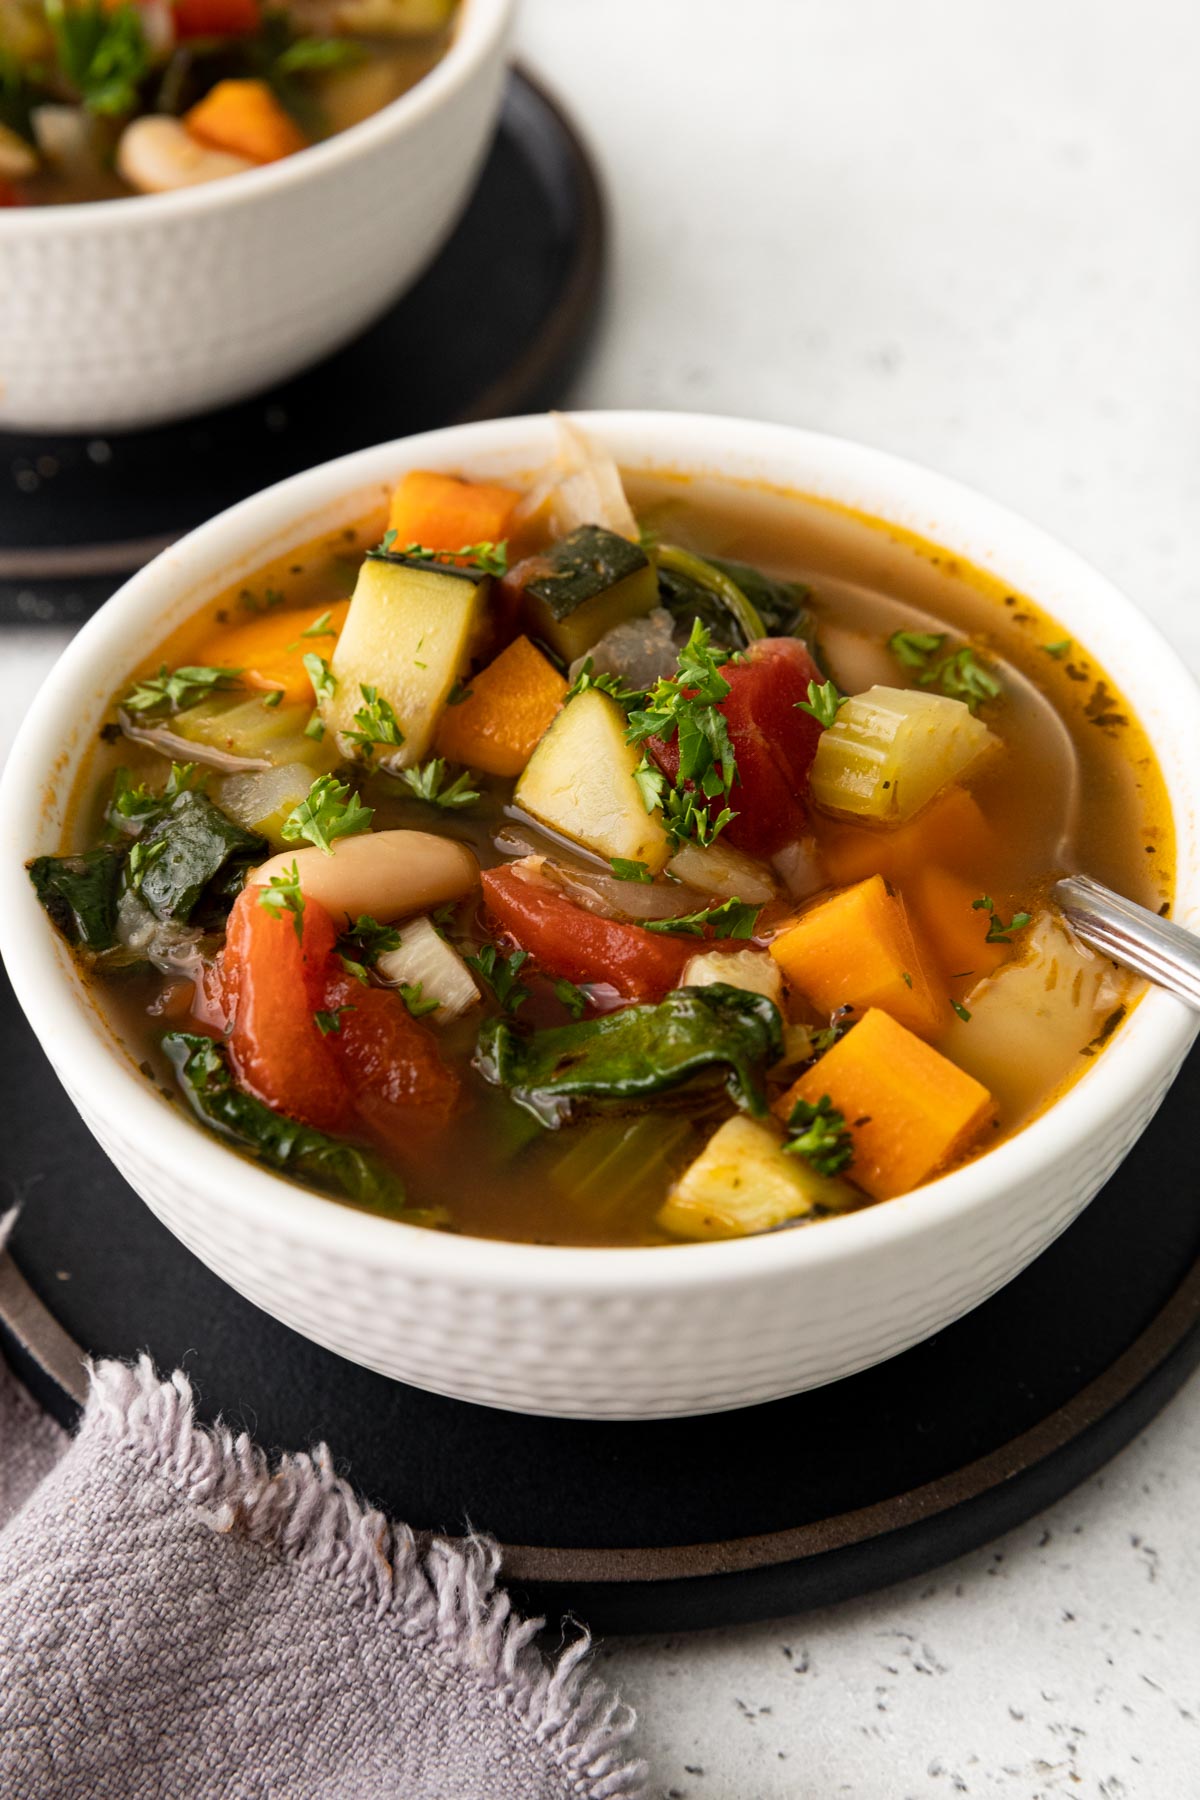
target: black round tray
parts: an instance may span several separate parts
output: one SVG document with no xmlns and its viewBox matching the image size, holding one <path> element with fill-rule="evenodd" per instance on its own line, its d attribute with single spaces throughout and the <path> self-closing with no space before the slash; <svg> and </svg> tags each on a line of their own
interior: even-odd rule
<svg viewBox="0 0 1200 1800">
<path fill-rule="evenodd" d="M 737 1413 L 646 1424 L 602 1424 L 529 1418 L 454 1402 L 393 1383 L 312 1345 L 228 1290 L 160 1225 L 107 1162 L 59 1087 L 5 984 L 0 990 L 0 1064 L 8 1074 L 3 1170 L 22 1207 L 7 1260 L 0 1255 L 0 1315 L 18 1371 L 61 1419 L 72 1418 L 81 1354 L 130 1357 L 147 1348 L 163 1372 L 180 1365 L 193 1377 L 203 1418 L 223 1416 L 270 1448 L 300 1448 L 324 1438 L 360 1492 L 415 1527 L 459 1531 L 468 1523 L 501 1539 L 505 1572 L 523 1606 L 556 1616 L 569 1609 L 600 1630 L 666 1630 L 775 1615 L 840 1599 L 926 1570 L 1023 1521 L 1085 1477 L 1140 1430 L 1200 1360 L 1200 1212 L 1195 1203 L 1200 1156 L 1194 1125 L 1200 1100 L 1200 1050 L 1194 1054 L 1151 1128 L 1098 1200 L 1028 1271 L 966 1319 L 892 1362 L 820 1391 Z"/>
<path fill-rule="evenodd" d="M 139 432 L 73 437 L 0 433 L 0 622 L 76 620 L 90 612 L 131 572 L 173 539 L 236 501 L 291 474 L 365 445 L 463 420 L 543 409 L 559 400 L 586 344 L 600 295 L 605 245 L 604 209 L 594 168 L 567 118 L 525 72 L 510 76 L 496 137 L 477 187 L 451 240 L 421 280 L 367 332 L 337 354 L 278 388 L 220 411 Z"/>
</svg>

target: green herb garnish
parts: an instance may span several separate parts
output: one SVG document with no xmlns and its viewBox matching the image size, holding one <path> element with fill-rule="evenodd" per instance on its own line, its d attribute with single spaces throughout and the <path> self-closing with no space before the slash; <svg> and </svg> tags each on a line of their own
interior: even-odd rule
<svg viewBox="0 0 1200 1800">
<path fill-rule="evenodd" d="M 400 947 L 402 941 L 401 932 L 389 925 L 383 925 L 370 915 L 360 915 L 351 923 L 347 918 L 347 929 L 337 939 L 337 949 L 344 961 L 352 955 L 357 959 L 355 967 L 360 969 L 363 964 L 373 966 L 379 957 Z"/>
<path fill-rule="evenodd" d="M 970 645 L 940 656 L 947 634 L 897 631 L 888 638 L 888 647 L 903 665 L 917 674 L 918 685 L 939 689 L 945 696 L 963 701 L 974 715 L 984 702 L 997 698 L 1003 692 L 1000 682 L 977 658 Z"/>
<path fill-rule="evenodd" d="M 356 729 L 343 729 L 342 735 L 358 745 L 368 757 L 373 756 L 376 746 L 401 747 L 405 739 L 391 704 L 379 695 L 375 686 L 360 683 L 360 691 L 364 704 L 353 716 Z"/>
<path fill-rule="evenodd" d="M 456 550 L 433 549 L 418 543 L 409 543 L 399 548 L 395 547 L 395 533 L 388 532 L 378 549 L 367 553 L 369 557 L 396 557 L 433 564 L 448 564 L 473 567 L 490 576 L 503 577 L 508 570 L 507 540 L 481 542 L 463 546 Z"/>
<path fill-rule="evenodd" d="M 1068 637 L 1057 642 L 1040 646 L 1044 653 L 1056 659 L 1061 659 L 1069 653 L 1072 647 L 1073 640 Z"/>
<path fill-rule="evenodd" d="M 342 1015 L 356 1009 L 351 1004 L 337 1008 L 333 1011 L 317 1010 L 313 1016 L 315 1022 L 323 1037 L 340 1033 Z"/>
<path fill-rule="evenodd" d="M 651 932 L 703 936 L 708 928 L 713 928 L 721 935 L 736 939 L 752 939 L 762 906 L 743 902 L 735 897 L 709 909 L 678 917 L 641 921 L 642 928 Z"/>
<path fill-rule="evenodd" d="M 590 655 L 585 657 L 578 673 L 563 698 L 563 704 L 580 694 L 592 690 L 603 692 L 624 705 L 646 698 L 645 691 L 626 686 L 617 675 L 609 673 L 594 674 L 594 661 Z"/>
<path fill-rule="evenodd" d="M 619 857 L 610 858 L 610 863 L 614 876 L 621 880 L 647 884 L 653 883 L 654 877 L 645 862 Z"/>
<path fill-rule="evenodd" d="M 442 1002 L 436 997 L 425 997 L 423 993 L 423 982 L 414 983 L 400 983 L 397 990 L 411 1016 L 417 1020 L 437 1011 Z"/>
<path fill-rule="evenodd" d="M 56 59 L 64 77 L 76 89 L 85 108 L 96 115 L 116 117 L 136 111 L 139 100 L 138 88 L 152 66 L 150 52 L 138 9 L 126 3 L 109 10 L 97 0 L 88 4 L 66 3 L 62 0 L 45 0 L 45 15 L 54 37 Z"/>
<path fill-rule="evenodd" d="M 333 700 L 338 687 L 337 679 L 333 674 L 327 660 L 315 652 L 306 652 L 302 660 L 304 668 L 309 677 L 318 704 Z"/>
<path fill-rule="evenodd" d="M 472 776 L 470 770 L 464 770 L 446 786 L 445 781 L 446 769 L 444 759 L 435 757 L 422 764 L 397 772 L 397 778 L 406 784 L 418 799 L 443 808 L 454 809 L 468 806 L 480 799 L 480 793 L 469 786 Z"/>
<path fill-rule="evenodd" d="M 719 671 L 729 655 L 711 650 L 709 633 L 697 619 L 686 646 L 679 654 L 677 671 L 674 677 L 660 679 L 645 696 L 645 705 L 630 713 L 625 739 L 635 746 L 654 736 L 677 744 L 679 760 L 675 781 L 671 785 L 646 754 L 634 775 L 648 813 L 661 805 L 668 834 L 675 844 L 690 839 L 707 846 L 736 814 L 726 805 L 714 814 L 705 803 L 729 795 L 738 771 L 724 715 L 717 708 L 730 692 L 730 684 Z"/>
<path fill-rule="evenodd" d="M 368 53 L 364 46 L 349 39 L 336 37 L 324 38 L 312 36 L 298 38 L 290 44 L 275 58 L 274 69 L 285 75 L 322 72 L 353 66 L 362 62 Z"/>
<path fill-rule="evenodd" d="M 835 1176 L 853 1161 L 854 1151 L 852 1135 L 842 1114 L 833 1108 L 830 1096 L 825 1094 L 814 1105 L 798 1099 L 787 1120 L 788 1140 L 783 1146 L 786 1152 L 804 1157 L 819 1174 L 829 1177 Z"/>
<path fill-rule="evenodd" d="M 182 666 L 171 672 L 164 662 L 156 675 L 136 684 L 121 702 L 125 710 L 135 713 L 148 712 L 169 705 L 174 712 L 194 704 L 214 693 L 228 691 L 238 686 L 237 678 L 244 672 L 241 667 Z"/>
<path fill-rule="evenodd" d="M 841 707 L 848 703 L 848 696 L 842 695 L 833 681 L 829 680 L 822 684 L 810 680 L 807 687 L 808 697 L 807 702 L 797 702 L 796 706 L 810 715 L 826 730 L 833 725 Z"/>
<path fill-rule="evenodd" d="M 515 1012 L 529 996 L 529 990 L 518 982 L 519 973 L 528 959 L 528 951 L 517 951 L 505 956 L 494 944 L 486 944 L 475 955 L 467 956 L 464 960 L 481 978 L 491 990 L 498 1004 L 507 1012 Z"/>
<path fill-rule="evenodd" d="M 286 842 L 308 841 L 330 856 L 333 844 L 337 839 L 363 833 L 369 829 L 374 813 L 372 808 L 364 806 L 348 785 L 327 774 L 314 780 L 305 799 L 294 808 L 282 824 L 281 835 Z"/>
<path fill-rule="evenodd" d="M 586 1011 L 589 1003 L 588 992 L 565 978 L 559 978 L 554 985 L 555 996 L 566 1009 L 573 1020 L 580 1020 Z"/>
<path fill-rule="evenodd" d="M 1007 925 L 996 915 L 994 902 L 990 896 L 983 895 L 972 902 L 972 909 L 986 911 L 989 916 L 988 930 L 984 942 L 989 943 L 1010 943 L 1013 933 L 1023 930 L 1032 922 L 1032 915 L 1024 911 L 1017 911 Z"/>
<path fill-rule="evenodd" d="M 951 999 L 951 1005 L 953 1010 L 962 1022 L 969 1022 L 972 1016 L 971 1012 L 962 1004 L 959 1001 Z"/>
<path fill-rule="evenodd" d="M 301 892 L 298 865 L 294 859 L 289 868 L 277 875 L 271 876 L 259 893 L 259 903 L 280 918 L 285 911 L 292 914 L 295 933 L 298 941 L 303 941 L 303 918 L 305 903 Z"/>
<path fill-rule="evenodd" d="M 136 893 L 140 891 L 144 879 L 149 869 L 167 850 L 167 840 L 163 838 L 152 842 L 135 841 L 130 849 L 127 868 L 130 888 Z"/>
<path fill-rule="evenodd" d="M 321 742 L 325 734 L 325 724 L 318 711 L 314 711 L 310 717 L 304 729 L 304 735 L 308 738 L 317 742 Z"/>
</svg>

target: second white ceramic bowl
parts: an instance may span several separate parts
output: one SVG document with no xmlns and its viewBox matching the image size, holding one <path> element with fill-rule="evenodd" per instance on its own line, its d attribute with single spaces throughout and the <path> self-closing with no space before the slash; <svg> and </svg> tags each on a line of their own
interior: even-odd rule
<svg viewBox="0 0 1200 1800">
<path fill-rule="evenodd" d="M 65 432 L 126 429 L 206 410 L 265 389 L 351 339 L 417 278 L 456 223 L 492 134 L 502 94 L 507 38 L 515 0 L 464 0 L 455 38 L 442 61 L 412 90 L 357 126 L 280 162 L 177 193 L 64 206 L 0 209 L 0 429 Z"/>
<path fill-rule="evenodd" d="M 190 535 L 135 577 L 81 631 L 33 703 L 0 788 L 0 943 L 15 989 L 53 1065 L 97 1139 L 157 1215 L 208 1265 L 261 1308 L 338 1353 L 408 1383 L 495 1406 L 563 1416 L 646 1418 L 745 1406 L 831 1381 L 898 1353 L 971 1309 L 1017 1273 L 1081 1212 L 1150 1119 L 1198 1029 L 1195 1017 L 1166 993 L 1150 992 L 1077 1084 L 1046 1114 L 983 1158 L 908 1195 L 814 1227 L 745 1240 L 649 1249 L 572 1249 L 487 1241 L 420 1230 L 354 1211 L 296 1187 L 231 1154 L 146 1081 L 97 1009 L 66 947 L 40 910 L 22 866 L 31 855 L 60 849 L 71 782 L 115 692 L 155 641 L 261 562 L 363 515 L 407 467 L 432 466 L 488 478 L 518 478 L 547 459 L 553 436 L 545 418 L 466 426 L 359 453 L 265 491 Z M 878 452 L 808 433 L 716 418 L 630 413 L 587 416 L 582 422 L 628 467 L 722 475 L 839 501 L 932 539 L 1038 599 L 1116 677 L 1157 747 L 1179 835 L 1176 917 L 1200 924 L 1200 704 L 1192 678 L 1146 620 L 1092 568 L 1030 526 L 958 485 Z"/>
</svg>

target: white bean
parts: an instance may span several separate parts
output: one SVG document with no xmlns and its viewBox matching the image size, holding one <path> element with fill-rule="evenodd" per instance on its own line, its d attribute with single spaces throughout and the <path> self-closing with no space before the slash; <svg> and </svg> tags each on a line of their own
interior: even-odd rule
<svg viewBox="0 0 1200 1800">
<path fill-rule="evenodd" d="M 315 847 L 280 853 L 252 872 L 251 880 L 260 885 L 296 866 L 301 892 L 324 906 L 338 921 L 344 915 L 368 914 L 383 923 L 422 912 L 465 895 L 479 883 L 479 863 L 468 847 L 447 838 L 412 830 L 384 830 L 336 840 L 330 855 Z"/>
<path fill-rule="evenodd" d="M 243 157 L 206 146 L 190 134 L 178 120 L 164 115 L 147 115 L 132 121 L 121 134 L 116 153 L 116 168 L 123 179 L 142 193 L 167 192 L 244 172 L 258 165 Z"/>
</svg>

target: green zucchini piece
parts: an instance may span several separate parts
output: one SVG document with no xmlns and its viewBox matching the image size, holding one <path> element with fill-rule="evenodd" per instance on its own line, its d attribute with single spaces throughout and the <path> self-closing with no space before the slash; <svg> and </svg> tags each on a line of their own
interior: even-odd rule
<svg viewBox="0 0 1200 1800">
<path fill-rule="evenodd" d="M 689 1082 L 721 1080 L 737 1107 L 758 1117 L 767 1111 L 761 1076 L 782 1055 L 782 1021 L 777 1007 L 765 996 L 719 984 L 696 989 L 678 988 L 657 1005 L 631 1006 L 596 1019 L 535 1031 L 505 1017 L 490 1019 L 480 1031 L 474 1064 L 486 1080 L 507 1089 L 514 1100 L 551 1128 L 570 1120 L 581 1100 L 633 1103 L 650 1100 Z"/>
<path fill-rule="evenodd" d="M 536 571 L 523 587 L 527 626 L 530 636 L 541 638 L 568 661 L 580 656 L 616 625 L 651 611 L 658 603 L 657 579 L 649 559 L 640 546 L 602 527 L 592 525 L 580 527 L 536 559 Z"/>
<path fill-rule="evenodd" d="M 321 714 L 330 735 L 335 733 L 343 754 L 379 766 L 402 769 L 421 761 L 429 750 L 442 709 L 457 680 L 466 674 L 484 629 L 491 580 L 478 570 L 409 560 L 386 553 L 367 557 L 361 566 L 349 612 L 330 661 L 335 687 L 321 700 Z"/>
<path fill-rule="evenodd" d="M 106 845 L 75 855 L 37 857 L 26 866 L 37 896 L 57 929 L 70 943 L 98 953 L 116 944 L 116 915 L 126 858 L 124 846 Z"/>
<path fill-rule="evenodd" d="M 237 756 L 278 760 L 279 746 L 292 740 L 301 740 L 312 711 L 311 706 L 291 704 L 267 707 L 262 693 L 246 699 L 244 693 L 222 694 L 217 693 L 182 711 L 168 721 L 170 730 L 178 736 Z"/>
<path fill-rule="evenodd" d="M 344 1197 L 367 1209 L 395 1214 L 405 1207 L 405 1190 L 400 1178 L 372 1153 L 287 1117 L 237 1088 L 224 1051 L 215 1041 L 203 1035 L 180 1032 L 165 1035 L 162 1047 L 176 1071 L 182 1089 L 200 1119 L 271 1169 Z M 438 1222 L 426 1213 L 420 1222 Z"/>
</svg>

